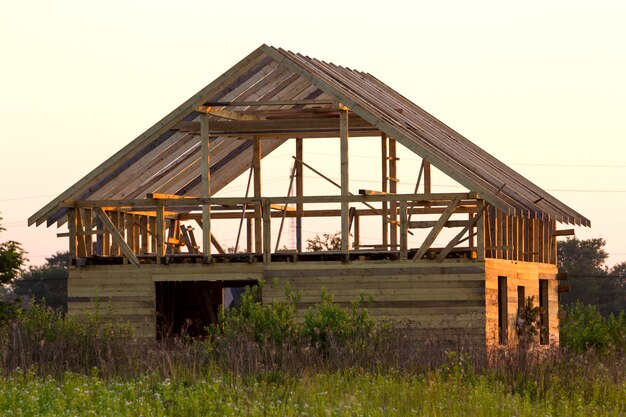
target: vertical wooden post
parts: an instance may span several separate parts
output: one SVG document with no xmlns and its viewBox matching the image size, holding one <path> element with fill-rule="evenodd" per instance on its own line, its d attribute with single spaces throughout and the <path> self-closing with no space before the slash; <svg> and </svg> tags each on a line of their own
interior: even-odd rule
<svg viewBox="0 0 626 417">
<path fill-rule="evenodd" d="M 149 226 L 149 232 L 151 237 L 150 242 L 150 253 L 152 253 L 156 254 L 158 245 L 157 244 L 157 235 L 156 237 L 157 226 L 156 217 L 150 217 L 148 218 Z"/>
<path fill-rule="evenodd" d="M 407 205 L 407 201 L 400 201 L 399 205 L 400 227 L 399 231 L 400 233 L 400 259 L 408 259 L 408 224 Z"/>
<path fill-rule="evenodd" d="M 263 225 L 263 257 L 264 263 L 271 263 L 271 222 L 270 207 L 270 203 L 269 198 L 263 201 L 262 211 Z"/>
<path fill-rule="evenodd" d="M 103 250 L 104 244 L 103 240 L 104 238 L 104 234 L 103 225 L 101 221 L 97 216 L 95 219 L 95 227 L 98 232 L 96 236 L 94 247 L 94 254 L 102 256 L 104 255 L 104 248 Z"/>
<path fill-rule="evenodd" d="M 397 170 L 396 143 L 395 139 L 390 138 L 389 141 L 389 194 L 397 194 Z M 390 244 L 392 250 L 397 250 L 398 240 L 398 230 L 397 215 L 398 203 L 395 201 L 390 201 L 390 222 Z"/>
<path fill-rule="evenodd" d="M 348 120 L 348 110 L 344 109 L 340 109 L 340 149 L 341 171 L 341 196 L 345 198 L 349 198 L 349 174 L 348 151 L 348 133 L 349 129 Z M 349 248 L 349 201 L 346 200 L 341 202 L 341 252 L 344 260 L 348 260 Z"/>
<path fill-rule="evenodd" d="M 359 250 L 360 248 L 360 216 L 357 214 L 355 214 L 353 219 L 354 225 L 354 241 L 353 245 L 355 250 Z"/>
<path fill-rule="evenodd" d="M 468 238 L 469 236 L 468 243 L 468 248 L 470 249 L 470 253 L 472 253 L 475 246 L 474 241 L 475 243 L 475 239 L 476 238 L 472 237 L 475 227 L 476 226 L 473 226 L 468 229 Z M 474 214 L 470 213 L 468 215 L 468 221 L 472 221 Z M 476 213 L 478 213 L 478 206 L 477 204 L 477 209 Z"/>
<path fill-rule="evenodd" d="M 113 256 L 119 256 L 119 247 L 115 240 L 116 239 L 111 239 L 110 244 L 110 255 Z M 111 211 L 108 215 L 109 215 L 111 221 L 114 226 L 117 227 L 118 225 L 119 212 L 115 211 Z"/>
<path fill-rule="evenodd" d="M 210 198 L 211 194 L 210 183 L 210 158 L 209 123 L 208 114 L 201 114 L 200 123 L 201 121 L 201 137 L 202 159 L 201 163 L 202 175 L 202 185 L 201 196 L 204 198 Z M 202 236 L 203 258 L 204 263 L 211 263 L 211 241 L 210 239 L 211 233 L 210 212 L 211 208 L 209 203 L 205 202 L 202 206 Z"/>
<path fill-rule="evenodd" d="M 255 137 L 253 140 L 253 160 L 254 192 L 254 197 L 258 199 L 261 197 L 261 162 L 262 154 L 261 143 L 259 139 Z M 262 253 L 262 208 L 260 202 L 255 204 L 254 209 L 255 253 Z"/>
<path fill-rule="evenodd" d="M 87 257 L 87 251 L 85 241 L 85 231 L 83 225 L 82 218 L 83 210 L 77 207 L 75 211 L 76 225 L 76 229 L 75 227 L 76 232 L 77 250 L 77 258 L 83 258 Z"/>
<path fill-rule="evenodd" d="M 382 181 L 381 186 L 381 190 L 383 193 L 387 193 L 388 175 L 388 171 L 387 169 L 388 165 L 387 142 L 387 138 L 384 132 L 381 136 L 381 179 Z M 388 204 L 386 201 L 382 203 L 382 244 L 387 250 L 388 240 Z"/>
<path fill-rule="evenodd" d="M 424 161 L 424 194 L 428 194 L 432 192 L 431 185 L 431 166 L 429 162 L 425 160 Z"/>
<path fill-rule="evenodd" d="M 246 217 L 246 242 L 247 246 L 246 247 L 249 254 L 253 252 L 253 246 L 252 231 L 253 227 L 252 222 L 252 218 L 250 217 Z"/>
<path fill-rule="evenodd" d="M 159 205 L 156 209 L 155 229 L 156 241 L 156 258 L 157 264 L 160 264 L 162 259 L 164 255 L 164 234 L 165 230 L 164 207 Z"/>
<path fill-rule="evenodd" d="M 150 252 L 149 247 L 149 235 L 148 231 L 150 222 L 148 216 L 142 214 L 139 219 L 140 224 L 141 238 L 141 254 L 147 254 Z"/>
<path fill-rule="evenodd" d="M 68 210 L 68 220 L 69 242 L 70 265 L 74 265 L 77 257 L 77 237 L 76 216 L 76 212 L 78 209 L 74 207 L 70 207 Z"/>
<path fill-rule="evenodd" d="M 296 138 L 296 158 L 295 162 L 296 174 L 296 196 L 299 197 L 303 196 L 303 166 L 301 161 L 303 161 L 303 138 Z M 296 203 L 296 249 L 298 253 L 302 252 L 302 227 L 303 207 L 303 203 Z"/>
<path fill-rule="evenodd" d="M 481 260 L 485 258 L 485 225 L 488 220 L 488 214 L 486 209 L 483 209 L 485 202 L 484 200 L 477 200 L 477 212 L 483 210 L 483 216 L 477 221 L 476 228 L 477 234 L 476 239 L 477 259 Z"/>
<path fill-rule="evenodd" d="M 89 257 L 93 256 L 93 237 L 92 233 L 93 229 L 92 210 L 88 208 L 84 210 L 84 214 L 83 221 L 86 234 L 85 236 L 86 252 L 86 256 Z"/>
</svg>

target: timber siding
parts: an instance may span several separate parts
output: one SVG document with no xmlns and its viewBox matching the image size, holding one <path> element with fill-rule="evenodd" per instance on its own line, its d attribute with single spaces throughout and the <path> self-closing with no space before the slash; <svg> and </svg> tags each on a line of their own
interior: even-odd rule
<svg viewBox="0 0 626 417">
<path fill-rule="evenodd" d="M 321 291 L 324 286 L 337 303 L 347 306 L 363 294 L 374 298 L 366 307 L 374 320 L 393 320 L 397 325 L 409 326 L 424 334 L 451 335 L 482 341 L 485 337 L 485 262 L 475 261 L 451 261 L 443 263 L 399 261 L 387 262 L 346 263 L 336 262 L 295 263 L 196 265 L 142 265 L 141 269 L 128 265 L 103 265 L 72 268 L 68 282 L 69 312 L 73 314 L 95 312 L 97 305 L 102 315 L 111 310 L 114 317 L 131 322 L 138 337 L 156 337 L 155 308 L 155 281 L 225 281 L 265 281 L 263 303 L 284 299 L 285 284 L 289 283 L 293 289 L 302 295 L 296 314 L 301 319 L 308 308 L 321 300 Z"/>
<path fill-rule="evenodd" d="M 498 277 L 507 277 L 508 339 L 509 343 L 515 343 L 517 339 L 516 324 L 518 309 L 517 286 L 525 286 L 525 297 L 534 296 L 534 306 L 539 305 L 539 280 L 544 279 L 548 281 L 548 312 L 549 334 L 550 344 L 558 344 L 559 340 L 558 299 L 558 282 L 556 278 L 558 270 L 556 266 L 551 264 L 493 259 L 485 259 L 486 312 L 486 332 L 487 340 L 494 344 L 498 343 Z"/>
</svg>

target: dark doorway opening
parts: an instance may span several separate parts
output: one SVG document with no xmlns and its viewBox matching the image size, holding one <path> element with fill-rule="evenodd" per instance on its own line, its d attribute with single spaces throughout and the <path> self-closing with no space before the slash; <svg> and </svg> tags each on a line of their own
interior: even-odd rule
<svg viewBox="0 0 626 417">
<path fill-rule="evenodd" d="M 498 279 L 498 333 L 499 343 L 503 345 L 507 344 L 508 340 L 508 304 L 507 277 L 499 276 Z"/>
<path fill-rule="evenodd" d="M 236 306 L 245 286 L 257 285 L 257 281 L 155 281 L 157 339 L 186 336 L 194 338 L 201 338 L 208 335 L 207 328 L 212 324 L 217 324 L 221 311 L 225 307 Z"/>
<path fill-rule="evenodd" d="M 549 324 L 548 291 L 548 280 L 540 279 L 539 282 L 539 296 L 540 318 L 540 344 L 545 345 L 549 344 Z"/>
</svg>

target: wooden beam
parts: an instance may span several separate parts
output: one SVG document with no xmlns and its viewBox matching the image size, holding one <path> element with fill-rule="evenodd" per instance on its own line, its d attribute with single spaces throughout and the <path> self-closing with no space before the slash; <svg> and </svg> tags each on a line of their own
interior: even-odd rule
<svg viewBox="0 0 626 417">
<path fill-rule="evenodd" d="M 478 196 L 475 192 L 467 193 L 446 193 L 377 195 L 373 196 L 353 195 L 343 196 L 337 195 L 277 197 L 268 198 L 273 204 L 322 203 L 339 203 L 343 201 L 354 203 L 364 203 L 386 201 L 409 201 L 418 204 L 446 202 L 456 197 L 462 200 L 475 200 Z M 264 198 L 251 197 L 247 198 L 237 197 L 211 197 L 209 198 L 198 198 L 167 200 L 135 199 L 105 200 L 85 200 L 72 203 L 65 203 L 63 207 L 72 207 L 91 208 L 98 207 L 111 209 L 121 207 L 133 208 L 140 207 L 184 207 L 195 210 L 197 206 L 208 203 L 212 205 L 233 206 L 241 204 L 252 204 Z M 311 167 L 306 163 L 305 166 Z"/>
<path fill-rule="evenodd" d="M 301 100 L 278 100 L 270 101 L 266 100 L 252 101 L 228 101 L 224 102 L 214 101 L 208 101 L 203 103 L 203 106 L 199 106 L 198 110 L 205 106 L 215 107 L 213 106 L 226 107 L 236 107 L 259 106 L 283 106 L 296 105 L 300 106 L 305 105 L 330 105 L 336 102 L 333 100 L 309 100 L 303 99 Z"/>
<path fill-rule="evenodd" d="M 159 206 L 156 210 L 155 226 L 155 230 L 154 234 L 155 238 L 155 251 L 156 255 L 157 263 L 161 263 L 161 259 L 164 255 L 165 238 L 164 235 L 165 222 L 164 213 L 164 208 Z"/>
<path fill-rule="evenodd" d="M 256 120 L 260 120 L 260 118 L 255 116 L 248 115 L 240 112 L 231 111 L 223 109 L 218 109 L 213 107 L 207 106 L 200 106 L 197 112 L 209 114 L 215 116 L 225 119 L 234 120 L 249 120 L 247 121 Z"/>
<path fill-rule="evenodd" d="M 424 193 L 427 194 L 431 193 L 431 166 L 429 162 L 425 160 L 423 161 L 424 171 Z"/>
<path fill-rule="evenodd" d="M 110 219 L 106 214 L 101 208 L 95 208 L 94 211 L 96 215 L 102 223 L 104 228 L 108 230 L 111 236 L 127 259 L 129 260 L 139 268 L 140 263 L 138 259 L 126 242 L 123 238 L 118 229 L 114 225 Z"/>
<path fill-rule="evenodd" d="M 225 251 L 219 242 L 211 232 L 210 238 L 211 242 L 215 247 L 217 251 L 219 254 L 223 254 L 226 253 Z"/>
<path fill-rule="evenodd" d="M 266 264 L 271 262 L 271 220 L 270 213 L 269 200 L 265 200 L 262 210 L 263 220 L 263 246 L 262 250 L 263 256 L 263 260 Z"/>
<path fill-rule="evenodd" d="M 245 120 L 239 120 L 227 121 L 219 120 L 211 121 L 210 125 L 209 136 L 267 135 L 290 134 L 302 133 L 329 132 L 339 132 L 337 124 L 337 119 L 325 117 L 321 118 L 309 118 L 279 119 Z M 355 118 L 351 123 L 350 129 L 357 131 L 370 131 L 376 134 L 379 129 L 360 118 Z M 192 121 L 184 121 L 179 123 L 172 129 L 190 133 L 199 133 L 201 129 L 200 123 Z"/>
<path fill-rule="evenodd" d="M 348 114 L 348 110 L 340 110 L 340 162 L 341 184 L 341 196 L 346 197 L 350 196 L 349 187 L 349 174 L 348 151 L 348 131 L 349 127 Z M 341 203 L 341 253 L 347 258 L 349 251 L 349 202 L 346 201 Z"/>
<path fill-rule="evenodd" d="M 575 235 L 575 230 L 573 229 L 565 229 L 561 230 L 553 230 L 552 235 L 553 236 L 555 237 L 560 236 L 571 236 Z"/>
<path fill-rule="evenodd" d="M 326 217 L 341 217 L 341 209 L 312 209 L 303 211 L 302 218 Z M 442 214 L 446 207 L 415 207 L 413 208 L 407 208 L 414 214 Z M 241 219 L 241 212 L 224 212 L 222 213 L 212 213 L 212 220 L 223 219 Z M 360 216 L 380 216 L 380 210 L 376 209 L 357 209 L 355 215 Z M 474 214 L 476 211 L 474 207 L 465 206 L 459 205 L 455 212 L 460 213 Z M 201 214 L 192 213 L 181 216 L 181 220 L 193 220 L 197 219 L 201 220 Z M 270 218 L 282 218 L 283 212 L 277 211 L 271 211 Z M 243 218 L 246 219 L 254 219 L 254 212 L 245 212 Z M 286 212 L 286 217 L 291 218 L 297 218 L 297 212 Z M 467 221 L 462 221 L 466 223 Z"/>
<path fill-rule="evenodd" d="M 210 178 L 210 151 L 209 146 L 210 142 L 209 135 L 209 119 L 207 114 L 202 114 L 200 118 L 201 122 L 201 146 L 202 150 L 201 155 L 202 159 L 201 163 L 202 177 L 202 197 L 207 198 L 211 197 Z M 202 221 L 203 225 L 202 230 L 202 236 L 203 258 L 204 263 L 211 263 L 211 245 L 210 238 L 211 234 L 210 211 L 211 209 L 210 204 L 202 204 Z"/>
<path fill-rule="evenodd" d="M 270 204 L 270 209 L 279 211 L 283 212 L 293 212 L 297 211 L 297 209 L 284 204 Z"/>
<path fill-rule="evenodd" d="M 260 139 L 255 138 L 253 144 L 253 175 L 254 179 L 253 188 L 253 194 L 256 199 L 260 198 L 262 190 L 261 187 L 261 167 L 262 151 Z M 255 250 L 256 253 L 262 253 L 262 206 L 258 203 L 254 205 L 255 220 L 254 224 Z"/>
<path fill-rule="evenodd" d="M 397 174 L 397 168 L 396 141 L 389 137 L 389 154 L 388 158 L 389 170 L 389 187 L 388 189 L 390 194 L 397 194 L 397 185 L 398 181 Z M 398 206 L 397 202 L 391 201 L 389 205 L 390 212 L 389 214 L 390 234 L 389 243 L 395 247 L 398 245 L 398 233 L 397 212 Z"/>
<path fill-rule="evenodd" d="M 80 209 L 72 207 L 68 209 L 68 220 L 69 242 L 69 252 L 72 265 L 73 261 L 77 258 L 77 238 L 76 215 L 76 211 Z"/>
<path fill-rule="evenodd" d="M 439 254 L 437 258 L 438 261 L 443 261 L 456 245 L 459 244 L 464 235 L 469 232 L 474 225 L 478 223 L 482 216 L 487 206 L 482 205 L 481 209 L 477 212 L 469 222 L 466 222 L 466 224 L 462 231 L 457 234 L 446 246 Z"/>
<path fill-rule="evenodd" d="M 190 230 L 188 229 L 194 230 L 190 227 L 184 226 L 185 225 L 180 225 L 180 227 L 181 235 L 187 249 L 190 254 L 196 254 L 197 252 L 197 247 L 193 244 L 192 243 L 190 235 Z"/>
<path fill-rule="evenodd" d="M 296 156 L 295 160 L 296 176 L 296 196 L 299 197 L 303 196 L 304 188 L 303 165 L 302 166 L 303 156 L 303 138 L 296 138 Z M 297 214 L 296 221 L 296 248 L 299 253 L 302 252 L 302 216 L 304 208 L 302 203 L 296 203 L 296 210 Z"/>
<path fill-rule="evenodd" d="M 84 258 L 88 257 L 87 252 L 84 228 L 82 219 L 83 209 L 76 208 L 75 213 L 76 234 L 77 246 L 77 258 Z"/>
<path fill-rule="evenodd" d="M 409 222 L 407 226 L 411 229 L 420 228 L 429 228 L 434 227 L 437 221 L 433 220 L 431 221 L 417 221 Z M 463 227 L 467 226 L 470 222 L 466 220 L 452 220 L 445 223 L 444 227 L 448 228 L 457 227 Z"/>
<path fill-rule="evenodd" d="M 417 261 L 423 257 L 431 246 L 443 228 L 445 224 L 453 213 L 459 202 L 461 198 L 455 197 L 444 211 L 437 222 L 428 235 L 422 244 L 420 248 L 413 258 L 413 261 Z"/>
<path fill-rule="evenodd" d="M 359 194 L 362 195 L 387 195 L 390 194 L 384 191 L 379 191 L 364 189 L 359 189 Z"/>
<path fill-rule="evenodd" d="M 486 230 L 486 224 L 488 224 L 487 220 L 486 215 L 483 215 L 481 219 L 477 222 L 476 229 L 476 233 L 477 237 L 476 241 L 477 259 L 481 260 L 485 258 L 485 252 Z M 482 211 L 486 213 L 487 211 L 487 203 L 483 200 L 479 200 L 477 208 Z"/>
<path fill-rule="evenodd" d="M 185 196 L 172 194 L 156 193 L 147 193 L 145 198 L 152 199 L 184 199 L 197 198 L 197 196 Z"/>
<path fill-rule="evenodd" d="M 400 259 L 408 259 L 408 221 L 407 206 L 407 202 L 403 201 L 399 203 L 400 229 L 399 227 L 400 239 Z"/>
<path fill-rule="evenodd" d="M 388 179 L 388 163 L 387 138 L 384 132 L 381 136 L 381 195 L 387 194 Z M 388 244 L 388 202 L 382 202 L 382 245 L 385 246 Z"/>
</svg>

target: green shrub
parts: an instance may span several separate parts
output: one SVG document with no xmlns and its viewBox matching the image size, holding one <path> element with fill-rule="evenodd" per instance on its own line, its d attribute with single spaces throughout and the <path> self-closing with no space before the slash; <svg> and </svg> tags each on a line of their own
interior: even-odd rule
<svg viewBox="0 0 626 417">
<path fill-rule="evenodd" d="M 263 346 L 268 342 L 278 346 L 296 339 L 299 335 L 300 330 L 295 321 L 296 304 L 299 300 L 299 295 L 291 290 L 290 286 L 286 285 L 284 301 L 275 301 L 271 303 L 262 303 L 261 294 L 263 283 L 258 286 L 247 286 L 241 297 L 240 303 L 236 308 L 222 310 L 217 325 L 210 326 L 209 333 L 214 337 L 221 335 L 225 337 L 245 335 L 251 337 L 259 346 Z"/>
<path fill-rule="evenodd" d="M 363 307 L 366 301 L 363 293 L 357 301 L 353 301 L 350 308 L 342 307 L 334 302 L 332 295 L 328 294 L 326 288 L 322 288 L 321 297 L 321 302 L 308 310 L 305 315 L 303 332 L 310 344 L 317 347 L 323 352 L 328 352 L 331 341 L 343 346 L 347 343 L 354 347 L 361 345 L 366 342 L 371 335 L 375 327 L 373 320 L 369 318 L 368 310 Z"/>
<path fill-rule="evenodd" d="M 600 353 L 607 353 L 619 350 L 623 350 L 626 342 L 626 315 L 623 311 L 618 316 L 610 315 L 608 319 L 604 318 L 596 306 L 577 302 L 566 309 L 566 318 L 561 322 L 560 335 L 561 345 L 576 352 L 583 352 L 587 350 L 592 349 Z"/>
<path fill-rule="evenodd" d="M 534 340 L 537 335 L 539 334 L 541 318 L 541 308 L 534 305 L 534 295 L 526 298 L 523 309 L 520 310 L 518 314 L 517 327 L 517 331 L 520 338 L 528 339 L 530 341 Z"/>
</svg>

